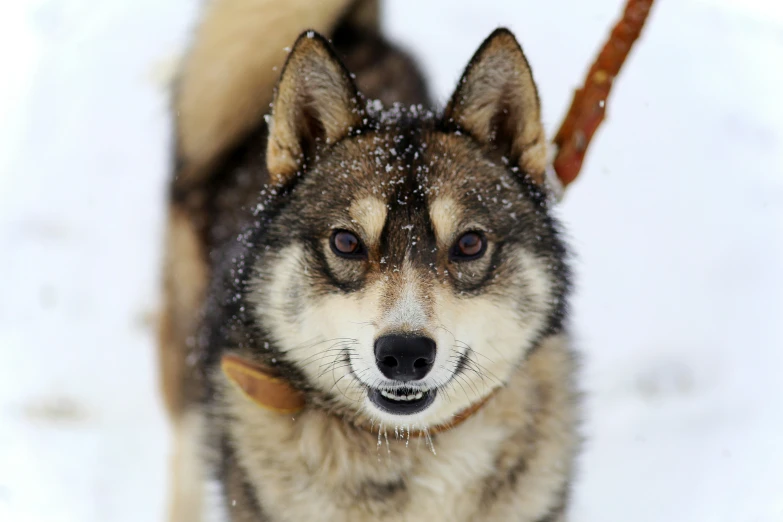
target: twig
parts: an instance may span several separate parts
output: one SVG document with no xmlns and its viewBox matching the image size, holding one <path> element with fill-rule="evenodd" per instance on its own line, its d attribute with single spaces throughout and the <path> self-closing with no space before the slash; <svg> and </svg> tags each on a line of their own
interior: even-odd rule
<svg viewBox="0 0 783 522">
<path fill-rule="evenodd" d="M 654 0 L 628 0 L 622 18 L 615 26 L 608 40 L 590 69 L 583 83 L 583 87 L 576 90 L 569 110 L 554 140 L 557 152 L 553 164 L 557 176 L 564 187 L 571 183 L 579 174 L 587 149 L 594 134 L 605 116 L 606 102 L 614 80 L 626 59 L 632 46 L 639 36 L 644 25 Z"/>
</svg>

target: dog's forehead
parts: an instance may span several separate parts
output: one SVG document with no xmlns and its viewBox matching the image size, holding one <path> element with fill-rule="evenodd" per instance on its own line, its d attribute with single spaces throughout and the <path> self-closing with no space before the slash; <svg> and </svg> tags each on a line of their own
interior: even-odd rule
<svg viewBox="0 0 783 522">
<path fill-rule="evenodd" d="M 359 136 L 346 142 L 335 161 L 342 177 L 336 180 L 349 191 L 343 194 L 356 199 L 372 196 L 393 206 L 404 206 L 410 200 L 415 201 L 421 199 L 425 204 L 433 202 L 441 195 L 457 199 L 463 194 L 484 191 L 488 187 L 495 187 L 500 180 L 506 188 L 511 188 L 505 180 L 501 180 L 504 169 L 486 158 L 464 137 L 440 132 L 411 129 L 400 130 L 396 129 Z"/>
<path fill-rule="evenodd" d="M 370 221 L 374 229 L 387 220 L 397 221 L 400 226 L 409 229 L 437 223 L 440 229 L 452 228 L 464 218 L 478 220 L 491 217 L 492 210 L 520 198 L 520 187 L 504 165 L 487 157 L 464 136 L 434 131 L 406 130 L 395 129 L 357 138 L 344 152 L 347 158 L 361 158 L 360 162 L 352 159 L 353 169 L 345 183 L 351 216 L 358 221 Z"/>
</svg>

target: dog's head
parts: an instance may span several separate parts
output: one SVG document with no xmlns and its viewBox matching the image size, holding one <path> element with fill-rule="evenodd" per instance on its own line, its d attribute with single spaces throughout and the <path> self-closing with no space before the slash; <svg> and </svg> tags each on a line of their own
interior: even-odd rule
<svg viewBox="0 0 783 522">
<path fill-rule="evenodd" d="M 312 33 L 300 37 L 290 55 L 276 92 L 267 150 L 267 166 L 277 192 L 266 209 L 247 295 L 269 352 L 301 374 L 314 401 L 345 412 L 398 425 L 442 425 L 504 384 L 542 337 L 560 328 L 568 282 L 565 252 L 550 214 L 543 182 L 547 152 L 537 93 L 525 56 L 511 33 L 500 29 L 491 35 L 473 57 L 443 115 L 432 115 L 416 107 L 383 109 L 362 100 L 350 76 L 324 39 Z"/>
</svg>

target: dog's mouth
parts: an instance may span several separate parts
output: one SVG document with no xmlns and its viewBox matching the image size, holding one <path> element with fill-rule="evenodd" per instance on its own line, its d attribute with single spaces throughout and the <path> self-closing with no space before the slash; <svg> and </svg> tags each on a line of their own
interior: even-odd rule
<svg viewBox="0 0 783 522">
<path fill-rule="evenodd" d="M 369 389 L 368 395 L 371 402 L 380 409 L 387 413 L 398 415 L 409 415 L 421 412 L 431 405 L 435 398 L 437 390 L 429 390 L 410 388 L 399 388 L 391 391 L 376 389 Z"/>
</svg>

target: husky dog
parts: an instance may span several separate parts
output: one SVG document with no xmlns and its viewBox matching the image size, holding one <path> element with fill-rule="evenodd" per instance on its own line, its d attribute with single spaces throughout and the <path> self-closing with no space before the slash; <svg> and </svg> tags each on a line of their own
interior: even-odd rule
<svg viewBox="0 0 783 522">
<path fill-rule="evenodd" d="M 431 112 L 424 82 L 413 60 L 379 36 L 375 1 L 213 0 L 207 10 L 182 69 L 175 94 L 177 161 L 171 192 L 165 274 L 165 306 L 160 334 L 164 396 L 175 430 L 171 519 L 177 521 L 564 521 L 577 446 L 577 399 L 572 381 L 573 359 L 564 325 L 569 279 L 566 250 L 550 211 L 545 178 L 547 151 L 537 91 L 526 59 L 514 36 L 503 28 L 492 33 L 473 56 L 444 111 Z"/>
</svg>

